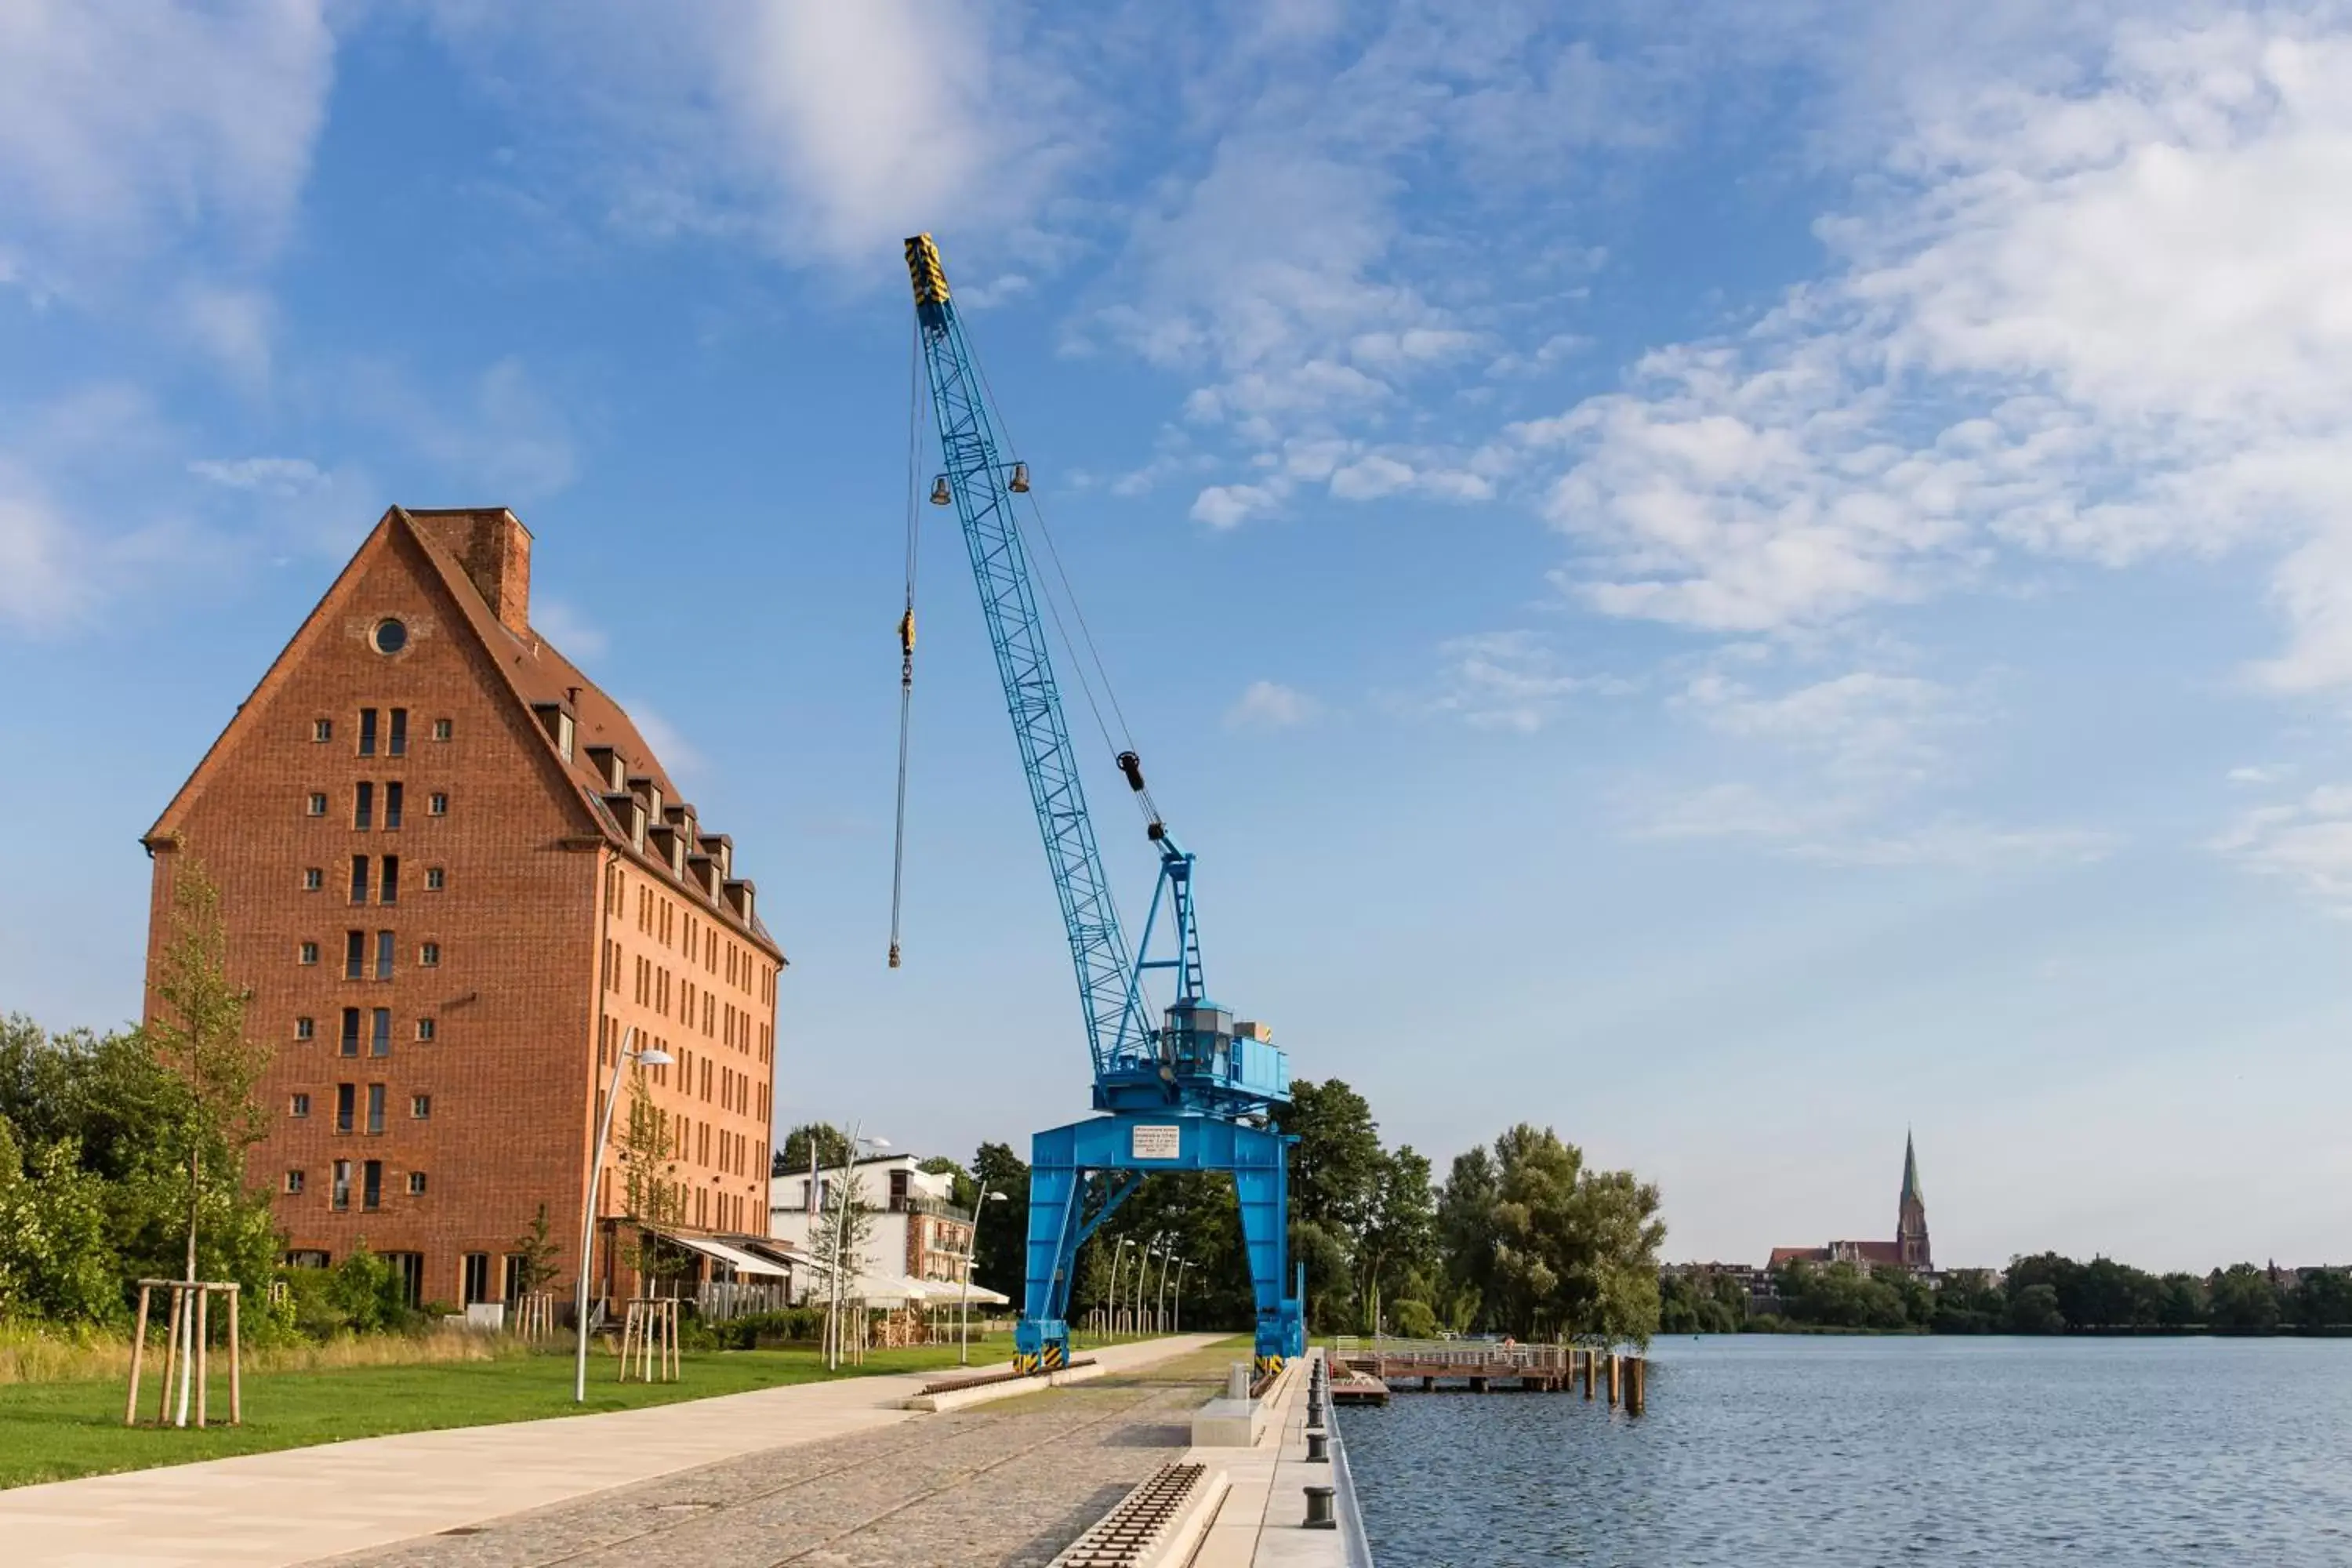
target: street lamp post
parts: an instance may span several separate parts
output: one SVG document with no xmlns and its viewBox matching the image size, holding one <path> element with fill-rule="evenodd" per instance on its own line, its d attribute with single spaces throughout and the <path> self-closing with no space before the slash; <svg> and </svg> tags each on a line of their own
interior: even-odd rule
<svg viewBox="0 0 2352 1568">
<path fill-rule="evenodd" d="M 674 1058 L 657 1047 L 637 1052 L 633 1047 L 635 1028 L 632 1025 L 625 1033 L 614 1065 L 585 1174 L 579 1277 L 576 1297 L 575 1403 L 584 1403 L 588 1336 L 588 1300 L 593 1264 L 593 1244 L 603 1159 L 618 1096 L 623 1070 L 628 1066 L 655 1067 L 669 1065 Z"/>
<path fill-rule="evenodd" d="M 963 1262 L 962 1281 L 960 1302 L 960 1364 L 969 1365 L 969 1297 L 971 1277 L 976 1261 L 977 1223 L 985 1203 L 1008 1201 L 1003 1192 L 991 1192 L 983 1185 L 974 1202 Z"/>
<path fill-rule="evenodd" d="M 1155 1234 L 1150 1243 L 1145 1247 L 1139 1258 L 1134 1289 L 1133 1321 L 1139 1333 L 1142 1332 L 1140 1306 L 1144 1282 L 1148 1276 L 1150 1258 L 1157 1254 L 1166 1236 L 1164 1232 Z"/>
<path fill-rule="evenodd" d="M 1108 1331 L 1114 1339 L 1120 1331 L 1120 1299 L 1118 1293 L 1118 1281 L 1125 1250 L 1135 1244 L 1133 1237 L 1122 1237 L 1114 1251 L 1114 1270 L 1108 1291 Z"/>
<path fill-rule="evenodd" d="M 1181 1333 L 1181 1290 L 1185 1274 L 1190 1266 L 1190 1259 L 1180 1259 L 1173 1301 L 1174 1314 L 1173 1331 Z"/>
<path fill-rule="evenodd" d="M 1167 1332 L 1166 1293 L 1170 1267 L 1174 1260 L 1172 1244 L 1163 1255 L 1161 1272 L 1158 1289 L 1155 1294 L 1155 1311 L 1154 1316 L 1155 1332 Z"/>
</svg>

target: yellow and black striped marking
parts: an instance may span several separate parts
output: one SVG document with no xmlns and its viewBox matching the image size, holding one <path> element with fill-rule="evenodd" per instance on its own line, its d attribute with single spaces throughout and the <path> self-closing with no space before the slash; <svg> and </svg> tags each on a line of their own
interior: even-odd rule
<svg viewBox="0 0 2352 1568">
<path fill-rule="evenodd" d="M 1014 1371 L 1023 1373 L 1033 1373 L 1039 1370 L 1040 1357 L 1034 1353 L 1020 1352 L 1015 1355 L 1013 1363 Z"/>
<path fill-rule="evenodd" d="M 1058 1343 L 1052 1343 L 1045 1346 L 1042 1354 L 1044 1368 L 1048 1372 L 1063 1368 L 1066 1363 L 1066 1347 Z"/>
<path fill-rule="evenodd" d="M 1278 1373 L 1286 1364 L 1286 1357 L 1276 1355 L 1260 1355 L 1255 1358 L 1255 1373 L 1261 1377 Z"/>
<path fill-rule="evenodd" d="M 938 249 L 931 237 L 927 233 L 905 239 L 905 252 L 916 303 L 919 306 L 943 304 L 950 297 Z"/>
</svg>

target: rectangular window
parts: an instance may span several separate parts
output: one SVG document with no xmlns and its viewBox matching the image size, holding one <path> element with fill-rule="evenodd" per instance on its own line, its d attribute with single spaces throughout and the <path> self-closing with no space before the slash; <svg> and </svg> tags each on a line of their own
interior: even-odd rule
<svg viewBox="0 0 2352 1568">
<path fill-rule="evenodd" d="M 288 1170 L 285 1175 L 284 1185 L 284 1192 L 290 1195 L 299 1195 L 305 1191 L 305 1173 L 300 1170 Z"/>
<path fill-rule="evenodd" d="M 401 756 L 405 753 L 407 734 L 407 710 L 395 708 L 390 710 L 387 755 Z"/>
<path fill-rule="evenodd" d="M 384 824 L 386 830 L 399 830 L 403 825 L 404 789 L 399 782 L 390 782 L 385 784 Z"/>
<path fill-rule="evenodd" d="M 428 815 L 435 816 L 446 816 L 448 796 L 446 793 L 435 792 L 428 795 Z"/>
<path fill-rule="evenodd" d="M 377 735 L 377 709 L 364 708 L 359 710 L 359 725 L 358 755 L 372 756 L 376 753 Z"/>
<path fill-rule="evenodd" d="M 425 1173 L 413 1171 L 406 1173 L 406 1191 L 411 1195 L 423 1195 L 426 1190 L 426 1177 Z"/>
<path fill-rule="evenodd" d="M 367 1211 L 378 1210 L 381 1205 L 383 1164 L 381 1161 L 371 1160 L 364 1163 L 363 1174 L 362 1208 Z"/>
<path fill-rule="evenodd" d="M 428 1016 L 417 1018 L 415 1025 L 415 1037 L 418 1041 L 427 1042 L 435 1040 L 436 1037 L 436 1024 L 434 1018 Z"/>
<path fill-rule="evenodd" d="M 304 942 L 298 945 L 298 963 L 303 966 L 315 965 L 319 963 L 319 947 L 315 942 Z"/>
<path fill-rule="evenodd" d="M 365 950 L 366 937 L 364 931 L 347 931 L 346 946 L 345 974 L 346 979 L 360 979 L 365 976 Z"/>
<path fill-rule="evenodd" d="M 307 1119 L 310 1114 L 310 1095 L 306 1092 L 297 1092 L 290 1095 L 289 1102 L 289 1117 L 294 1119 Z"/>
<path fill-rule="evenodd" d="M 340 1054 L 345 1057 L 356 1057 L 359 1052 L 361 1009 L 354 1007 L 347 1007 L 342 1010 Z"/>
<path fill-rule="evenodd" d="M 352 1162 L 344 1159 L 333 1162 L 332 1173 L 331 1206 L 337 1210 L 348 1210 L 350 1206 Z"/>
<path fill-rule="evenodd" d="M 328 805 L 328 796 L 322 793 L 312 793 L 308 795 L 306 805 L 307 815 L 315 817 L 322 817 L 327 814 Z"/>
<path fill-rule="evenodd" d="M 432 730 L 433 739 L 437 742 L 447 742 L 453 738 L 453 721 L 446 718 L 435 720 Z"/>
<path fill-rule="evenodd" d="M 299 1040 L 309 1040 L 314 1037 L 315 1028 L 314 1019 L 307 1016 L 297 1017 L 295 1027 L 295 1037 Z"/>
<path fill-rule="evenodd" d="M 429 1095 L 418 1094 L 411 1096 L 411 1114 L 413 1119 L 421 1120 L 429 1119 L 431 1112 L 431 1099 Z"/>
<path fill-rule="evenodd" d="M 328 742 L 332 737 L 332 721 L 324 717 L 314 720 L 313 728 L 313 742 Z"/>
<path fill-rule="evenodd" d="M 368 856 L 353 856 L 351 862 L 349 901 L 353 904 L 365 904 L 369 900 L 371 862 Z"/>
<path fill-rule="evenodd" d="M 321 890 L 323 887 L 323 868 L 309 868 L 304 870 L 302 878 L 302 886 L 305 891 Z"/>
<path fill-rule="evenodd" d="M 370 1055 L 376 1058 L 387 1057 L 390 1053 L 391 1029 L 391 1011 L 387 1008 L 376 1008 L 372 1011 L 370 1047 Z"/>
<path fill-rule="evenodd" d="M 393 973 L 394 932 L 381 930 L 377 934 L 375 963 L 375 979 L 385 980 L 392 978 Z"/>
<path fill-rule="evenodd" d="M 445 868 L 440 867 L 430 867 L 425 873 L 425 886 L 428 890 L 443 890 L 446 886 L 446 877 Z"/>
<path fill-rule="evenodd" d="M 355 786 L 354 827 L 362 831 L 369 830 L 373 825 L 373 784 L 362 781 Z"/>
<path fill-rule="evenodd" d="M 490 1291 L 491 1275 L 489 1255 L 485 1253 L 469 1253 L 463 1256 L 461 1306 L 495 1300 Z"/>
<path fill-rule="evenodd" d="M 353 1131 L 357 1090 L 355 1084 L 344 1083 L 337 1085 L 336 1132 L 348 1133 Z"/>
<path fill-rule="evenodd" d="M 422 944 L 419 952 L 419 963 L 425 967 L 437 967 L 441 960 L 441 950 L 438 943 L 429 942 Z"/>
<path fill-rule="evenodd" d="M 386 1100 L 386 1086 L 381 1083 L 372 1083 L 367 1088 L 367 1132 L 371 1135 L 379 1135 L 383 1131 Z"/>
<path fill-rule="evenodd" d="M 386 856 L 382 858 L 379 890 L 379 902 L 389 906 L 397 902 L 399 888 L 399 857 Z"/>
</svg>

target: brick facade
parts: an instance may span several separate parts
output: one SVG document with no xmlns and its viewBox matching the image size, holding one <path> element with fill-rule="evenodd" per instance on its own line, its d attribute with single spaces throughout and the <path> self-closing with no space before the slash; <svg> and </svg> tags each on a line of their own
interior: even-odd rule
<svg viewBox="0 0 2352 1568">
<path fill-rule="evenodd" d="M 763 1230 L 780 949 L 761 922 L 727 838 L 705 831 L 624 712 L 529 626 L 530 533 L 503 510 L 410 513 L 395 507 L 381 521 L 145 838 L 154 862 L 149 970 L 168 936 L 174 876 L 192 860 L 220 888 L 232 978 L 251 988 L 247 1031 L 276 1052 L 261 1090 L 270 1127 L 249 1158 L 247 1179 L 271 1185 L 289 1255 L 340 1258 L 360 1241 L 402 1261 L 419 1300 L 455 1303 L 505 1295 L 507 1258 L 543 1202 L 567 1286 L 574 1271 L 587 1147 L 625 1030 L 678 1058 L 648 1075 L 653 1101 L 671 1119 L 680 1143 L 661 1178 L 677 1184 L 686 1230 Z M 619 1155 L 608 1152 L 600 1213 L 622 1207 Z M 614 1248 L 600 1239 L 599 1281 L 614 1289 Z M 346 1085 L 352 1125 L 338 1126 Z"/>
</svg>

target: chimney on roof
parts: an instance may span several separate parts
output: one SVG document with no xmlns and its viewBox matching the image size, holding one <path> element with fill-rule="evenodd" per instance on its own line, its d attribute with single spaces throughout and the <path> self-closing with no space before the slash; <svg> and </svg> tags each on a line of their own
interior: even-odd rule
<svg viewBox="0 0 2352 1568">
<path fill-rule="evenodd" d="M 530 554 L 532 536 L 511 512 L 504 508 L 415 511 L 409 513 L 421 532 L 456 558 L 497 619 L 509 630 L 520 636 L 529 633 Z"/>
</svg>

